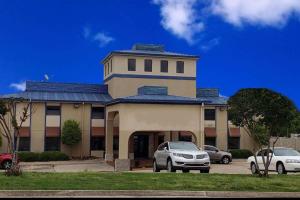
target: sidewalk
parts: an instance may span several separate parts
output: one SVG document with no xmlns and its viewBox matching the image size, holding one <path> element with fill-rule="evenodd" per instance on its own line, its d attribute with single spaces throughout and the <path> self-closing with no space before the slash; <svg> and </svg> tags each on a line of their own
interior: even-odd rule
<svg viewBox="0 0 300 200">
<path fill-rule="evenodd" d="M 81 160 L 61 161 L 39 162 L 21 162 L 20 165 L 23 171 L 28 172 L 89 172 L 113 172 L 114 168 L 106 163 L 103 159 L 95 159 L 93 160 Z"/>
<path fill-rule="evenodd" d="M 229 198 L 235 198 L 239 197 L 246 198 L 254 197 L 257 198 L 262 197 L 277 198 L 293 198 L 300 197 L 300 192 L 295 193 L 281 192 L 230 192 L 208 191 L 163 191 L 151 190 L 135 191 L 137 190 L 129 191 L 120 190 L 114 191 L 97 191 L 89 190 L 85 191 L 73 190 L 60 190 L 42 191 L 38 190 L 28 191 L 0 191 L 0 198 L 7 197 L 21 197 L 26 198 L 33 197 L 37 198 L 38 197 L 57 197 L 55 198 L 62 197 L 82 198 L 86 197 L 109 198 L 132 198 L 137 197 L 160 198 L 181 198 L 185 197 L 194 198 L 214 198 L 218 197 Z"/>
</svg>

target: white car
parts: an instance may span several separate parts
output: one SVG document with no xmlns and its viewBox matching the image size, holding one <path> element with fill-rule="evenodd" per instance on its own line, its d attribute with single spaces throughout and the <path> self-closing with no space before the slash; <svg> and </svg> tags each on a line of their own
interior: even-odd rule
<svg viewBox="0 0 300 200">
<path fill-rule="evenodd" d="M 291 148 L 277 147 L 278 148 L 274 148 L 274 152 L 269 153 L 273 155 L 269 169 L 271 171 L 277 171 L 279 175 L 280 174 L 285 174 L 288 172 L 300 172 L 300 153 L 297 151 Z M 260 170 L 264 170 L 264 167 L 262 155 L 264 155 L 266 159 L 267 158 L 266 153 L 266 149 L 261 150 L 263 151 L 258 151 L 256 155 L 257 155 L 257 160 L 259 167 Z M 248 158 L 248 163 L 250 164 L 250 168 L 252 173 L 255 174 L 257 173 L 257 170 L 254 156 L 252 156 Z"/>
<path fill-rule="evenodd" d="M 161 170 L 166 169 L 170 172 L 176 172 L 176 170 L 182 170 L 185 174 L 191 170 L 200 170 L 201 173 L 209 173 L 210 167 L 210 159 L 208 153 L 199 149 L 194 143 L 190 142 L 167 142 L 160 144 L 157 150 L 154 154 L 153 167 L 153 172 L 158 172 Z"/>
</svg>

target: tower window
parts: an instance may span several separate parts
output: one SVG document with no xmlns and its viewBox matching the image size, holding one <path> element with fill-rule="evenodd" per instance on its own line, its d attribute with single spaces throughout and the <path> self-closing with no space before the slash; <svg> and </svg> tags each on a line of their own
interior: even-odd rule
<svg viewBox="0 0 300 200">
<path fill-rule="evenodd" d="M 177 61 L 176 64 L 176 72 L 179 73 L 184 73 L 184 62 L 182 61 Z"/>
<path fill-rule="evenodd" d="M 136 71 L 136 59 L 128 59 L 128 71 Z"/>
<path fill-rule="evenodd" d="M 161 72 L 167 73 L 168 71 L 168 61 L 166 60 L 161 60 Z"/>
<path fill-rule="evenodd" d="M 145 72 L 152 72 L 152 60 L 148 59 L 147 58 L 144 62 L 144 66 L 145 64 L 144 68 Z"/>
</svg>

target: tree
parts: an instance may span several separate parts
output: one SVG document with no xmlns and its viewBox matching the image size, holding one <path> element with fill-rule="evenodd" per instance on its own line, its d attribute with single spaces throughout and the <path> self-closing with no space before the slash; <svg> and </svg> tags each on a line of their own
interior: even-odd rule
<svg viewBox="0 0 300 200">
<path fill-rule="evenodd" d="M 260 171 L 255 153 L 257 149 L 253 149 L 257 170 L 260 176 L 268 176 L 268 171 L 272 158 L 271 150 L 274 150 L 275 145 L 280 136 L 287 135 L 281 130 L 286 129 L 292 126 L 292 121 L 296 119 L 297 109 L 293 102 L 285 96 L 271 90 L 262 88 L 260 89 L 252 88 L 250 89 L 241 89 L 228 100 L 229 108 L 229 115 L 233 124 L 237 126 L 244 127 L 249 136 L 255 140 L 260 150 L 266 149 L 266 156 L 262 157 L 264 168 L 263 172 Z M 270 137 L 275 137 L 276 139 L 272 142 Z"/>
<path fill-rule="evenodd" d="M 17 153 L 19 148 L 20 134 L 19 134 L 24 122 L 29 118 L 32 113 L 32 110 L 30 113 L 31 103 L 31 102 L 21 98 L 9 98 L 7 99 L 0 99 L 0 132 L 1 136 L 7 140 L 8 146 L 8 152 L 13 155 L 12 164 L 11 169 L 7 170 L 6 174 L 9 175 L 19 175 L 21 172 L 20 168 L 18 164 Z M 17 113 L 16 109 L 18 103 L 23 103 L 24 105 L 22 109 L 22 113 L 17 120 Z M 15 143 L 14 136 L 16 139 L 16 145 Z"/>
<path fill-rule="evenodd" d="M 62 133 L 62 143 L 67 145 L 72 146 L 79 143 L 81 140 L 81 135 L 82 135 L 79 123 L 77 121 L 73 120 L 69 120 L 65 121 L 63 126 Z"/>
</svg>

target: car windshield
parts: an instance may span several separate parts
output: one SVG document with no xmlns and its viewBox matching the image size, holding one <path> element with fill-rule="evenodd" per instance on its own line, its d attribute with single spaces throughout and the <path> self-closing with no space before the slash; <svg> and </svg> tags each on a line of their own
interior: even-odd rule
<svg viewBox="0 0 300 200">
<path fill-rule="evenodd" d="M 184 150 L 199 151 L 198 147 L 194 144 L 189 142 L 171 142 L 170 144 L 169 142 L 170 148 L 170 149 L 179 150 Z"/>
<path fill-rule="evenodd" d="M 300 156 L 300 153 L 297 151 L 293 149 L 275 149 L 274 151 L 274 155 L 277 156 Z"/>
</svg>

